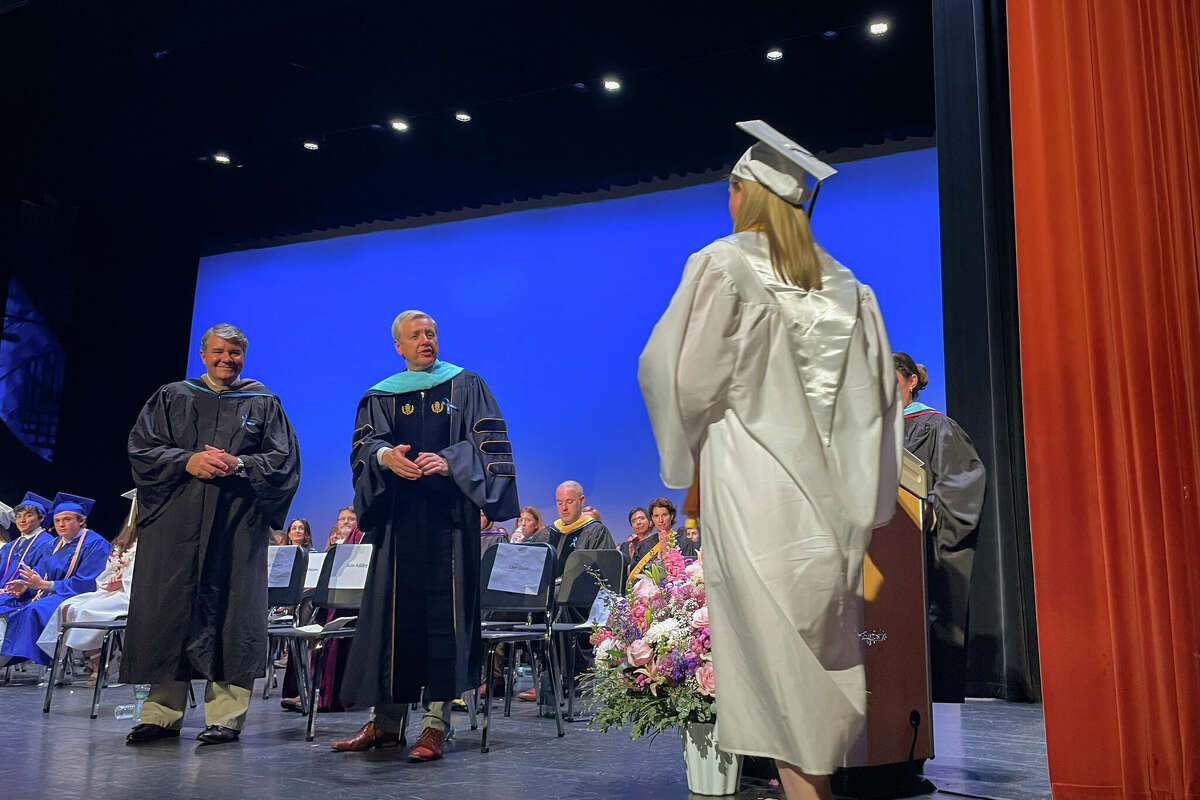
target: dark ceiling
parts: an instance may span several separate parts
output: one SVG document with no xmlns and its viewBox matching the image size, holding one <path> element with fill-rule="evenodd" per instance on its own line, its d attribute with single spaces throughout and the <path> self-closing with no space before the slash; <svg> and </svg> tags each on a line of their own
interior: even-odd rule
<svg viewBox="0 0 1200 800">
<path fill-rule="evenodd" d="M 68 206 L 120 202 L 123 195 L 158 198 L 185 216 L 201 253 L 260 238 L 618 185 L 727 166 L 748 143 L 733 121 L 763 117 L 815 151 L 932 135 L 934 115 L 931 3 L 894 0 L 719 5 L 631 3 L 165 2 L 121 3 L 29 2 L 0 16 L 0 51 L 12 103 L 5 151 L 19 198 Z M 888 35 L 873 38 L 865 28 L 876 18 L 889 21 Z M 622 80 L 621 92 L 605 93 L 599 81 L 609 74 Z M 397 115 L 412 125 L 402 136 L 386 126 Z M 772 44 L 784 50 L 783 60 L 769 63 L 763 54 Z M 223 167 L 210 159 L 215 152 L 228 153 L 234 163 Z M 454 121 L 458 108 L 473 114 L 470 124 Z M 320 143 L 315 153 L 301 147 L 305 138 Z"/>
</svg>

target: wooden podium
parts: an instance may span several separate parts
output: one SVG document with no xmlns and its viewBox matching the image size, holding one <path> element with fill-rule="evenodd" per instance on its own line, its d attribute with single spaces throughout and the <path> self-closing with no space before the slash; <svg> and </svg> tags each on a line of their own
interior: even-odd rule
<svg viewBox="0 0 1200 800">
<path fill-rule="evenodd" d="M 923 501 L 927 495 L 925 465 L 909 452 L 904 450 L 896 512 L 889 523 L 873 532 L 863 570 L 864 628 L 862 634 L 867 690 L 867 731 L 865 753 L 861 750 L 846 766 L 877 766 L 930 758 L 934 756 L 929 676 Z"/>
</svg>

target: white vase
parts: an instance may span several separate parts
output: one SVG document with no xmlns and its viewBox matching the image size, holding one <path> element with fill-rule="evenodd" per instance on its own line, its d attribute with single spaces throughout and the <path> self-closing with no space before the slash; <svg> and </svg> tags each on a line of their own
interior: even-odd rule
<svg viewBox="0 0 1200 800">
<path fill-rule="evenodd" d="M 733 795 L 739 790 L 743 756 L 728 753 L 718 749 L 714 723 L 688 723 L 681 731 L 689 792 L 694 794 L 710 796 Z"/>
</svg>

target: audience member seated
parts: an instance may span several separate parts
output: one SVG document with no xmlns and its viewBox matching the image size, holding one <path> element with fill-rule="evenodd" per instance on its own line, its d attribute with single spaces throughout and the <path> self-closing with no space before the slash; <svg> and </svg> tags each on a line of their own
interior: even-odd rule
<svg viewBox="0 0 1200 800">
<path fill-rule="evenodd" d="M 582 512 L 583 515 L 591 517 L 597 521 L 602 522 L 602 518 L 597 509 L 594 506 L 588 505 L 583 507 Z"/>
<path fill-rule="evenodd" d="M 518 543 L 532 537 L 545 526 L 539 510 L 533 506 L 525 506 L 520 508 L 520 514 L 517 520 L 517 524 L 509 540 L 514 543 Z"/>
<path fill-rule="evenodd" d="M 324 666 L 318 691 L 317 712 L 343 712 L 351 706 L 340 698 L 340 690 L 353 639 L 331 639 L 325 643 Z M 346 506 L 338 509 L 336 522 L 330 532 L 328 541 L 329 545 L 362 543 L 364 533 L 357 527 L 358 518 L 352 506 Z M 302 712 L 297 677 L 289 658 L 282 688 L 281 709 L 298 712 Z M 313 622 L 323 625 L 338 617 L 357 616 L 358 609 L 325 609 L 317 612 Z"/>
<path fill-rule="evenodd" d="M 689 517 L 685 519 L 684 532 L 685 537 L 694 544 L 698 550 L 701 546 L 701 540 L 698 522 L 694 517 Z"/>
<path fill-rule="evenodd" d="M 50 659 L 37 645 L 37 638 L 64 599 L 96 590 L 96 578 L 105 570 L 110 543 L 99 534 L 86 528 L 86 516 L 95 502 L 89 499 L 61 493 L 54 500 L 52 516 L 58 537 L 54 545 L 35 568 L 19 567 L 17 577 L 4 586 L 5 595 L 17 599 L 11 606 L 6 604 L 0 634 L 0 666 L 17 661 L 29 660 L 46 666 Z"/>
<path fill-rule="evenodd" d="M 282 546 L 288 544 L 288 537 L 284 531 L 272 529 L 270 532 L 270 540 L 269 544 L 273 546 Z"/>
<path fill-rule="evenodd" d="M 669 499 L 661 497 L 651 501 L 648 506 L 656 535 L 649 535 L 637 542 L 633 549 L 631 558 L 632 564 L 628 582 L 632 584 L 638 575 L 643 571 L 645 566 L 654 560 L 661 547 L 661 543 L 673 540 L 684 557 L 694 559 L 697 555 L 697 545 L 681 533 L 673 529 L 677 509 Z"/>
<path fill-rule="evenodd" d="M 481 509 L 480 518 L 481 554 L 491 547 L 501 542 L 508 542 L 509 540 L 507 533 L 503 527 L 495 526 Z"/>
<path fill-rule="evenodd" d="M 0 588 L 5 586 L 11 581 L 20 577 L 18 573 L 21 566 L 35 568 L 54 545 L 54 537 L 43 529 L 43 523 L 52 501 L 30 492 L 12 510 L 17 537 L 0 547 Z M 8 613 L 5 609 L 19 601 L 11 595 L 0 593 L 0 614 Z"/>
<path fill-rule="evenodd" d="M 310 523 L 305 518 L 297 518 L 290 521 L 287 531 L 287 544 L 299 546 L 306 552 L 317 552 L 314 546 Z"/>
<path fill-rule="evenodd" d="M 64 600 L 49 620 L 37 640 L 37 644 L 46 655 L 53 657 L 61 624 L 110 621 L 127 617 L 136 551 L 137 528 L 135 524 L 129 523 L 112 543 L 105 569 L 96 580 L 97 591 L 82 593 Z M 86 653 L 91 661 L 90 670 L 93 681 L 98 670 L 99 651 L 104 635 L 103 630 L 71 629 L 64 638 L 65 645 L 79 652 Z"/>
<path fill-rule="evenodd" d="M 622 544 L 620 549 L 631 566 L 634 562 L 634 554 L 642 542 L 650 538 L 654 527 L 649 517 L 649 512 L 641 507 L 636 507 L 627 514 L 632 533 Z M 652 544 L 647 546 L 647 550 Z"/>
<path fill-rule="evenodd" d="M 339 509 L 336 521 L 330 532 L 326 547 L 341 543 L 354 544 L 361 542 L 363 534 L 358 528 L 358 521 L 357 516 L 352 506 L 346 506 Z"/>
</svg>

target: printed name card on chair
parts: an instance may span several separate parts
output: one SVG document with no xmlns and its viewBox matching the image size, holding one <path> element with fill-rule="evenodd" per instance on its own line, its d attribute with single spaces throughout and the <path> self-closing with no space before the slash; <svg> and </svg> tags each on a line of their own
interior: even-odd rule
<svg viewBox="0 0 1200 800">
<path fill-rule="evenodd" d="M 369 568 L 372 546 L 367 544 L 353 544 L 349 545 L 341 544 L 334 549 L 332 566 L 328 585 L 330 589 L 347 589 L 360 590 L 364 589 Z"/>
<path fill-rule="evenodd" d="M 545 559 L 545 554 L 540 548 L 502 542 L 497 545 L 497 552 L 487 587 L 490 590 L 529 595 L 537 595 L 540 583 Z"/>
<path fill-rule="evenodd" d="M 300 548 L 295 545 L 268 546 L 268 588 L 281 588 L 289 586 L 296 558 L 298 557 Z"/>
<path fill-rule="evenodd" d="M 326 554 L 313 552 L 309 554 L 306 574 L 304 582 L 304 590 L 312 590 L 317 586 Z"/>
</svg>

